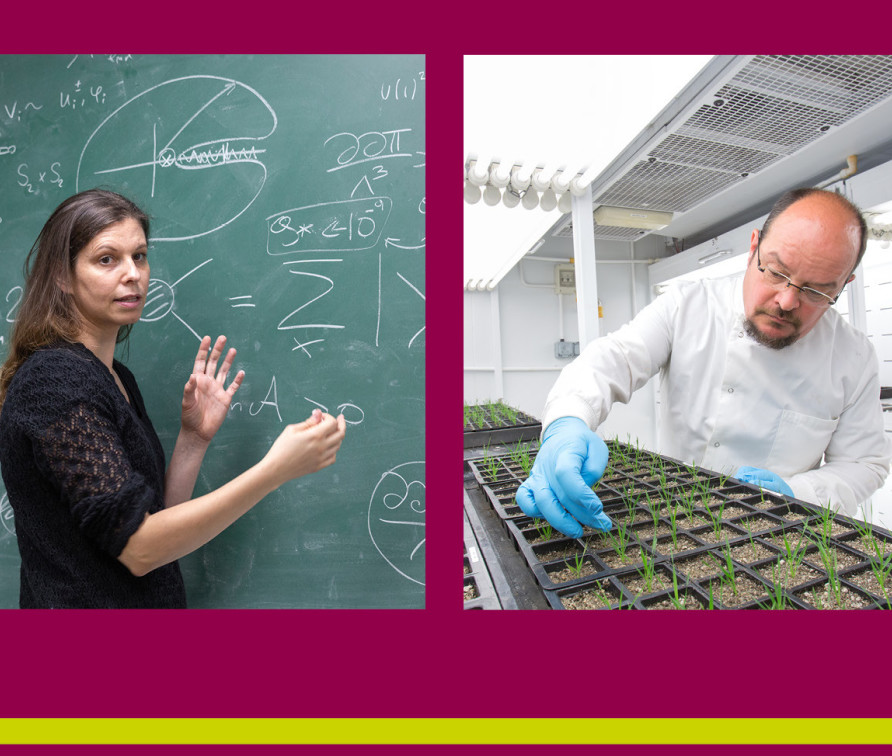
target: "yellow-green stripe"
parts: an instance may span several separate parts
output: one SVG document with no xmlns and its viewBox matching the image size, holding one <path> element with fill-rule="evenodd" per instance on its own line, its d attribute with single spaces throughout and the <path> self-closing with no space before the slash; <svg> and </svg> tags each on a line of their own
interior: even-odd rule
<svg viewBox="0 0 892 756">
<path fill-rule="evenodd" d="M 884 744 L 892 742 L 892 720 L 883 718 L 831 719 L 793 718 L 541 718 L 526 719 L 496 718 L 168 718 L 0 718 L 0 744 L 463 744 Z"/>
</svg>

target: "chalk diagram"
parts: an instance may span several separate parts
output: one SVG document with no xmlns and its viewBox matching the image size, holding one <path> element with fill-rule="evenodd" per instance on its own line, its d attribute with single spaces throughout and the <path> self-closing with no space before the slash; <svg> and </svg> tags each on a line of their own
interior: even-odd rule
<svg viewBox="0 0 892 756">
<path fill-rule="evenodd" d="M 414 461 L 399 465 L 384 473 L 376 485 L 371 497 L 368 514 L 368 528 L 373 543 L 380 554 L 400 575 L 413 582 L 423 586 L 425 578 L 425 462 Z"/>
<path fill-rule="evenodd" d="M 8 496 L 5 491 L 0 498 L 0 521 L 7 532 L 14 536 L 15 532 L 14 513 L 8 500 Z"/>
<path fill-rule="evenodd" d="M 166 210 L 153 225 L 151 242 L 180 241 L 211 234 L 227 225 L 244 213 L 258 197 L 268 177 L 261 143 L 276 131 L 278 116 L 258 91 L 240 82 L 225 77 L 197 75 L 169 80 L 154 86 L 127 101 L 108 116 L 88 138 L 78 161 L 76 190 L 114 179 L 139 197 L 151 197 Z M 189 198 L 214 197 L 196 214 Z"/>
<path fill-rule="evenodd" d="M 173 311 L 175 303 L 175 287 L 199 269 L 211 262 L 214 258 L 210 258 L 197 266 L 171 284 L 160 279 L 152 278 L 149 282 L 145 303 L 140 321 L 145 322 L 155 322 L 170 314 L 181 323 L 201 342 L 201 337 L 183 318 Z"/>
</svg>

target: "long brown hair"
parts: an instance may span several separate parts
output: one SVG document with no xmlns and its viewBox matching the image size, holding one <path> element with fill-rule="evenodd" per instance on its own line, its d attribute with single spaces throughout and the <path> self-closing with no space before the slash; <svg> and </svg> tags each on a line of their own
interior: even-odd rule
<svg viewBox="0 0 892 756">
<path fill-rule="evenodd" d="M 97 234 L 110 225 L 128 219 L 133 219 L 140 223 L 147 239 L 149 235 L 149 218 L 138 206 L 120 194 L 100 189 L 90 189 L 68 198 L 58 206 L 44 225 L 26 259 L 23 270 L 25 282 L 24 295 L 12 330 L 8 355 L 0 371 L 0 409 L 4 401 L 9 385 L 20 366 L 37 350 L 59 340 L 73 343 L 80 332 L 82 322 L 70 296 L 63 292 L 62 284 L 69 284 L 77 255 Z M 117 339 L 120 343 L 129 336 L 132 324 L 120 328 Z"/>
</svg>

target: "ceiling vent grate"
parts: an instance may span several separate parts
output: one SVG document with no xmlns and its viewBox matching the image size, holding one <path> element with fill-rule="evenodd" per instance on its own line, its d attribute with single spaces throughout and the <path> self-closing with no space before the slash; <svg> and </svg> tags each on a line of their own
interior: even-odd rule
<svg viewBox="0 0 892 756">
<path fill-rule="evenodd" d="M 643 148 L 641 153 L 612 183 L 595 188 L 596 204 L 684 213 L 705 200 L 790 155 L 890 96 L 892 89 L 892 56 L 754 56 L 709 94 L 690 114 Z M 630 239 L 641 235 L 635 230 Z"/>
</svg>

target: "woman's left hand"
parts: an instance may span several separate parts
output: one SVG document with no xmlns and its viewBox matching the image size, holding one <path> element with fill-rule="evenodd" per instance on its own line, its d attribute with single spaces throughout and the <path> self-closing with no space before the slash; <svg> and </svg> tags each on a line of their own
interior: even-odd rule
<svg viewBox="0 0 892 756">
<path fill-rule="evenodd" d="M 221 426 L 228 412 L 232 399 L 244 379 L 244 371 L 239 371 L 227 389 L 225 382 L 236 354 L 236 349 L 229 349 L 218 369 L 218 363 L 226 345 L 226 337 L 221 335 L 217 339 L 209 355 L 211 340 L 209 336 L 203 337 L 194 365 L 193 372 L 185 386 L 182 404 L 181 426 L 183 431 L 194 435 L 202 441 L 209 443 Z"/>
</svg>

